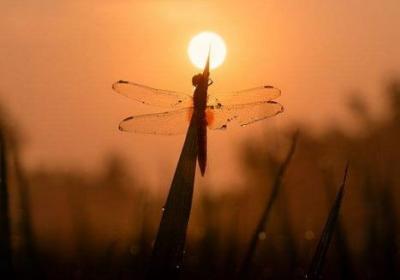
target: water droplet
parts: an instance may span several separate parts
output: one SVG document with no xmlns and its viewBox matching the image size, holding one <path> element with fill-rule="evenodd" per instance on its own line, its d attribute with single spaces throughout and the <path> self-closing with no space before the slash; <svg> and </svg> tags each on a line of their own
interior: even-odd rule
<svg viewBox="0 0 400 280">
<path fill-rule="evenodd" d="M 163 212 L 167 209 L 165 207 L 162 207 L 161 211 Z"/>
<path fill-rule="evenodd" d="M 313 240 L 315 237 L 315 235 L 313 231 L 311 230 L 307 230 L 304 235 L 305 239 L 308 240 Z"/>
<path fill-rule="evenodd" d="M 259 240 L 265 240 L 266 236 L 266 233 L 264 232 L 260 232 L 258 235 Z"/>
</svg>

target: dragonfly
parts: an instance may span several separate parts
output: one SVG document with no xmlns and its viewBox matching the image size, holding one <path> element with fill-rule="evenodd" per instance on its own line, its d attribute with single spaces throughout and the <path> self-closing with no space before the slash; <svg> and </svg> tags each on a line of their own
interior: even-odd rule
<svg viewBox="0 0 400 280">
<path fill-rule="evenodd" d="M 281 90 L 271 85 L 265 85 L 242 90 L 224 93 L 208 94 L 208 88 L 213 82 L 209 77 L 209 58 L 208 56 L 203 73 L 193 76 L 192 83 L 195 88 L 193 95 L 181 92 L 164 90 L 124 80 L 120 80 L 111 85 L 114 91 L 143 104 L 159 107 L 167 108 L 166 111 L 155 113 L 129 116 L 121 121 L 119 125 L 119 130 L 129 132 L 160 135 L 174 135 L 185 134 L 190 124 L 197 128 L 197 142 L 198 150 L 197 159 L 202 176 L 205 174 L 207 158 L 207 129 L 216 130 L 225 130 L 231 122 L 235 122 L 242 126 L 246 126 L 273 116 L 283 112 L 283 105 L 273 100 L 281 96 Z"/>
</svg>

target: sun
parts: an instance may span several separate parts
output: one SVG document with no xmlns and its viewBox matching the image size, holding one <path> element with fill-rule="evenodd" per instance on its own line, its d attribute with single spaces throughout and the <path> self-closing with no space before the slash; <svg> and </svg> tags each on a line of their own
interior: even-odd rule
<svg viewBox="0 0 400 280">
<path fill-rule="evenodd" d="M 205 65 L 207 58 L 210 49 L 210 68 L 212 69 L 216 68 L 222 64 L 226 56 L 226 48 L 225 43 L 221 36 L 213 32 L 205 31 L 207 32 L 202 32 L 193 37 L 190 42 L 188 48 L 188 54 L 191 61 L 197 68 L 203 69 Z"/>
</svg>

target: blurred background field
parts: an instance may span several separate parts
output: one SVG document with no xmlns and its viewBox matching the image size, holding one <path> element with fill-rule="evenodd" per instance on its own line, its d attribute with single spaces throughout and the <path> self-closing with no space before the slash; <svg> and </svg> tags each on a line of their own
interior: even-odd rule
<svg viewBox="0 0 400 280">
<path fill-rule="evenodd" d="M 185 260 L 182 272 L 185 279 L 230 279 L 238 268 L 271 191 L 276 173 L 290 146 L 293 132 L 300 131 L 298 145 L 288 169 L 265 231 L 259 233 L 259 242 L 249 276 L 253 279 L 300 279 L 308 269 L 342 178 L 346 162 L 351 165 L 338 225 L 327 256 L 324 279 L 399 279 L 399 257 L 400 83 L 400 12 L 398 0 L 330 1 L 239 1 L 169 0 L 157 1 L 103 0 L 67 1 L 3 1 L 0 5 L 0 131 L 6 150 L 7 178 L 0 191 L 0 278 L 11 272 L 6 262 L 11 260 L 17 279 L 140 279 L 145 272 L 184 136 L 165 137 L 120 133 L 118 123 L 128 116 L 158 111 L 117 95 L 110 87 L 117 80 L 123 79 L 155 87 L 191 93 L 191 77 L 196 71 L 186 55 L 189 40 L 203 30 L 215 31 L 224 38 L 228 54 L 223 65 L 210 73 L 214 83 L 209 89 L 214 93 L 270 84 L 283 90 L 277 101 L 285 106 L 285 113 L 245 128 L 231 127 L 223 132 L 209 132 L 208 167 L 205 178 L 196 177 L 192 214 L 189 223 Z"/>
<path fill-rule="evenodd" d="M 242 259 L 265 203 L 269 197 L 274 176 L 289 147 L 293 132 L 299 129 L 300 135 L 297 150 L 284 178 L 283 186 L 273 207 L 270 221 L 265 231 L 259 234 L 259 243 L 251 270 L 252 279 L 301 278 L 307 270 L 338 188 L 341 182 L 346 161 L 350 161 L 350 171 L 338 225 L 327 258 L 324 279 L 394 279 L 399 276 L 400 252 L 399 215 L 400 183 L 398 175 L 400 168 L 400 81 L 392 81 L 380 94 L 388 105 L 386 117 L 379 120 L 372 118 L 367 102 L 355 95 L 344 101 L 357 133 L 350 133 L 338 128 L 332 128 L 321 134 L 315 134 L 307 126 L 293 125 L 272 132 L 265 129 L 258 138 L 244 141 L 235 148 L 240 152 L 235 159 L 241 170 L 239 182 L 224 186 L 213 185 L 207 181 L 198 181 L 195 190 L 193 209 L 189 224 L 187 245 L 182 273 L 185 279 L 226 279 L 232 277 Z M 161 209 L 166 198 L 169 182 L 157 187 L 144 184 L 134 165 L 115 154 L 109 154 L 98 173 L 86 173 L 78 169 L 42 168 L 25 169 L 19 154 L 25 143 L 19 140 L 18 126 L 11 115 L 1 112 L 1 130 L 6 139 L 13 266 L 18 277 L 28 279 L 36 274 L 43 279 L 132 279 L 143 277 L 161 216 Z"/>
</svg>

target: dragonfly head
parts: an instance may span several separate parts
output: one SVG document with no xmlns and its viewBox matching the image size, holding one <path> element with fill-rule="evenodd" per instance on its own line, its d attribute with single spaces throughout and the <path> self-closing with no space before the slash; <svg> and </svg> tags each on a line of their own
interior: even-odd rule
<svg viewBox="0 0 400 280">
<path fill-rule="evenodd" d="M 201 74 L 197 74 L 193 76 L 192 79 L 192 83 L 194 87 L 196 87 L 201 83 L 203 79 L 203 75 Z"/>
</svg>

